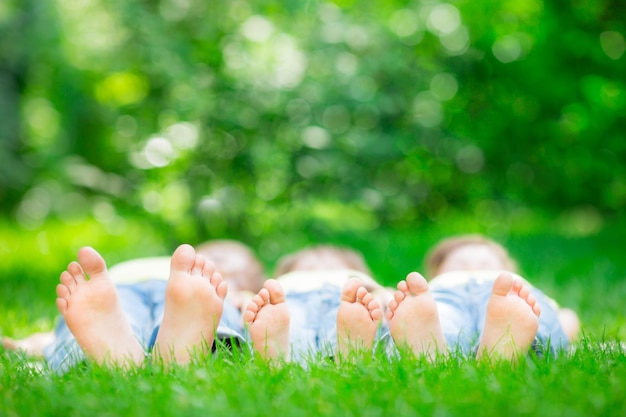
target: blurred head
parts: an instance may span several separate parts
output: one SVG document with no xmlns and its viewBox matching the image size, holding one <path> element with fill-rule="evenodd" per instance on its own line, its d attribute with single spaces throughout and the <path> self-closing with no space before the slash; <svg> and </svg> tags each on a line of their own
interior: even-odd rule
<svg viewBox="0 0 626 417">
<path fill-rule="evenodd" d="M 517 266 L 515 262 L 504 247 L 492 240 L 480 235 L 462 235 L 442 240 L 429 251 L 426 261 L 426 272 L 430 278 L 446 272 L 461 270 L 506 270 L 512 272 L 517 272 Z"/>
<path fill-rule="evenodd" d="M 371 276 L 371 273 L 362 255 L 354 250 L 347 248 L 330 245 L 319 245 L 312 246 L 284 256 L 278 260 L 274 276 L 278 277 L 292 271 L 315 270 L 326 270 L 349 269 L 359 271 Z"/>
<path fill-rule="evenodd" d="M 212 240 L 196 246 L 196 252 L 204 256 L 215 264 L 217 270 L 229 284 L 231 288 L 241 291 L 250 291 L 256 293 L 262 288 L 265 278 L 264 269 L 262 264 L 252 249 L 246 245 L 238 241 L 232 240 Z"/>
</svg>

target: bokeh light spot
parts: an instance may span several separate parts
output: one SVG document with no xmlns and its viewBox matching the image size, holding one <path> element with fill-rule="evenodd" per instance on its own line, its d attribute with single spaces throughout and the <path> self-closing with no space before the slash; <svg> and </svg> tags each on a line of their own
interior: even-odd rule
<svg viewBox="0 0 626 417">
<path fill-rule="evenodd" d="M 274 27 L 272 23 L 263 17 L 258 15 L 255 15 L 250 17 L 245 21 L 241 27 L 241 31 L 244 36 L 249 40 L 254 42 L 261 43 L 266 42 L 272 35 L 274 31 Z"/>
<path fill-rule="evenodd" d="M 421 125 L 425 127 L 434 127 L 440 124 L 443 119 L 443 114 L 442 107 L 439 101 L 434 98 L 431 92 L 424 92 L 417 95 L 414 100 L 413 107 L 415 120 Z"/>
<path fill-rule="evenodd" d="M 420 30 L 420 26 L 419 15 L 414 11 L 410 9 L 401 9 L 394 12 L 389 23 L 391 30 L 399 37 L 410 37 Z"/>
<path fill-rule="evenodd" d="M 469 31 L 465 26 L 461 25 L 454 31 L 450 33 L 439 35 L 440 42 L 445 49 L 445 50 L 449 55 L 456 56 L 462 55 L 468 51 L 470 44 Z"/>
<path fill-rule="evenodd" d="M 500 61 L 504 63 L 508 63 L 513 62 L 519 59 L 522 53 L 522 47 L 520 42 L 516 36 L 508 35 L 503 37 L 496 40 L 492 47 L 492 51 L 495 57 Z"/>
<path fill-rule="evenodd" d="M 483 167 L 484 163 L 484 155 L 482 150 L 476 146 L 472 145 L 469 145 L 464 147 L 459 150 L 456 156 L 456 163 L 460 170 L 466 173 L 476 173 L 480 171 Z"/>
<path fill-rule="evenodd" d="M 50 145 L 59 132 L 60 126 L 60 115 L 48 100 L 40 98 L 35 98 L 26 102 L 23 115 L 24 115 L 30 134 L 27 138 L 29 145 L 35 148 Z"/>
<path fill-rule="evenodd" d="M 610 58 L 614 60 L 617 60 L 622 57 L 626 49 L 626 41 L 624 37 L 621 33 L 614 31 L 605 31 L 600 34 L 600 41 L 601 47 L 605 54 Z"/>
<path fill-rule="evenodd" d="M 148 80 L 144 77 L 139 75 L 122 72 L 112 74 L 105 78 L 95 86 L 95 94 L 97 99 L 101 102 L 108 103 L 119 106 L 123 106 L 137 103 L 141 101 L 147 96 L 149 87 Z"/>
<path fill-rule="evenodd" d="M 454 6 L 450 4 L 439 4 L 432 9 L 427 20 L 429 30 L 436 34 L 448 34 L 453 32 L 461 25 L 461 16 L 459 10 Z"/>
<path fill-rule="evenodd" d="M 302 135 L 302 140 L 305 145 L 310 148 L 317 149 L 323 149 L 329 146 L 331 141 L 331 137 L 328 131 L 318 126 L 309 126 L 303 130 Z"/>
<path fill-rule="evenodd" d="M 163 137 L 152 137 L 147 142 L 144 148 L 143 153 L 148 163 L 153 167 L 157 168 L 167 166 L 174 157 L 174 150 L 170 141 Z"/>
<path fill-rule="evenodd" d="M 458 84 L 455 77 L 453 75 L 446 73 L 439 73 L 433 77 L 430 84 L 430 88 L 431 92 L 435 98 L 441 101 L 446 101 L 452 99 L 456 94 L 458 90 Z"/>
</svg>

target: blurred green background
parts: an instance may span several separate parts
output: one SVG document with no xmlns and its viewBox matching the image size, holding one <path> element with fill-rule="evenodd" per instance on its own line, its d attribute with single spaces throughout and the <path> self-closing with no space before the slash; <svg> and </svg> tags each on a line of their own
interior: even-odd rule
<svg viewBox="0 0 626 417">
<path fill-rule="evenodd" d="M 626 11 L 618 0 L 396 1 L 245 1 L 210 2 L 199 0 L 3 0 L 0 6 L 0 256 L 12 275 L 61 270 L 79 246 L 90 244 L 103 251 L 110 263 L 140 255 L 170 253 L 176 244 L 220 237 L 239 238 L 253 245 L 268 264 L 287 251 L 310 242 L 342 242 L 362 250 L 383 282 L 395 282 L 410 269 L 419 269 L 424 249 L 446 234 L 479 231 L 508 244 L 531 273 L 540 274 L 549 262 L 548 286 L 607 272 L 614 280 L 626 276 L 621 256 L 625 228 L 620 216 L 626 204 L 626 85 Z M 583 305 L 581 287 L 571 303 Z"/>
</svg>

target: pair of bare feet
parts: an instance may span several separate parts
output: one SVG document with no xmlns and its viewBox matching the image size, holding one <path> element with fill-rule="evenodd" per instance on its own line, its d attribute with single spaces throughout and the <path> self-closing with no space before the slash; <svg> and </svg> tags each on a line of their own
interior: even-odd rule
<svg viewBox="0 0 626 417">
<path fill-rule="evenodd" d="M 93 248 L 85 247 L 78 251 L 78 262 L 72 262 L 61 275 L 57 290 L 57 307 L 75 338 L 88 357 L 100 364 L 112 364 L 124 367 L 140 365 L 145 359 L 145 350 L 136 337 L 123 310 L 114 284 L 109 277 L 103 258 Z M 173 253 L 169 279 L 166 289 L 164 317 L 158 333 L 152 355 L 166 363 L 188 363 L 196 352 L 209 352 L 212 346 L 215 332 L 221 316 L 227 287 L 219 273 L 215 272 L 213 264 L 208 262 L 189 245 L 182 245 Z"/>
<path fill-rule="evenodd" d="M 290 318 L 284 290 L 278 281 L 271 279 L 265 282 L 264 287 L 252 300 L 248 305 L 244 314 L 244 319 L 250 334 L 251 342 L 256 353 L 265 360 L 279 359 L 289 361 L 289 328 Z M 368 291 L 360 280 L 356 278 L 350 278 L 342 288 L 340 304 L 336 318 L 337 330 L 337 360 L 348 359 L 355 352 L 372 350 L 377 331 L 383 317 L 383 313 L 377 300 Z"/>
<path fill-rule="evenodd" d="M 494 282 L 491 295 L 487 304 L 485 321 L 477 352 L 477 358 L 486 357 L 494 357 L 513 360 L 527 352 L 533 341 L 538 329 L 540 310 L 535 298 L 530 292 L 530 288 L 512 274 L 504 272 L 499 275 Z M 398 284 L 394 299 L 389 303 L 388 320 L 391 334 L 396 345 L 411 352 L 416 356 L 424 356 L 432 360 L 439 354 L 447 353 L 446 342 L 441 325 L 435 300 L 425 279 L 419 273 L 413 272 Z"/>
<path fill-rule="evenodd" d="M 57 306 L 82 349 L 97 363 L 133 366 L 141 364 L 145 357 L 145 351 L 135 336 L 121 306 L 114 283 L 110 279 L 103 259 L 93 248 L 85 247 L 78 252 L 78 262 L 71 262 L 61 276 L 57 291 Z M 170 276 L 167 287 L 164 316 L 152 354 L 153 358 L 161 360 L 165 363 L 187 364 L 195 352 L 206 353 L 210 351 L 222 312 L 227 289 L 226 284 L 213 265 L 197 254 L 190 245 L 181 245 L 172 255 Z M 510 274 L 503 273 L 496 279 L 487 308 L 486 320 L 478 351 L 478 356 L 495 355 L 511 359 L 528 349 L 534 338 L 538 325 L 539 307 L 528 288 Z M 447 348 L 439 320 L 436 304 L 425 279 L 417 273 L 411 273 L 398 286 L 387 315 L 391 335 L 397 345 L 406 347 L 417 356 L 424 355 L 432 359 Z M 243 315 L 255 353 L 267 360 L 289 358 L 289 315 L 284 291 L 277 280 L 269 280 L 248 305 Z M 383 315 L 381 307 L 358 279 L 349 279 L 343 287 L 340 306 L 337 315 L 337 345 L 339 358 L 349 356 L 354 350 L 371 350 Z"/>
</svg>

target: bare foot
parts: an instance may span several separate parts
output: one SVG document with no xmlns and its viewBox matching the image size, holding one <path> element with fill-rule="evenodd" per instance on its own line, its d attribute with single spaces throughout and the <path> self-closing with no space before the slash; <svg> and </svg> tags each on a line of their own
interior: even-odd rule
<svg viewBox="0 0 626 417">
<path fill-rule="evenodd" d="M 172 255 L 170 273 L 165 298 L 164 317 L 158 333 L 153 351 L 153 357 L 161 360 L 166 364 L 174 362 L 181 364 L 186 364 L 190 362 L 192 355 L 196 353 L 203 354 L 210 352 L 213 344 L 216 330 L 222 314 L 224 301 L 227 291 L 227 285 L 223 280 L 220 274 L 214 271 L 214 266 L 201 255 L 196 255 L 195 250 L 189 245 L 184 244 L 178 247 Z"/>
<path fill-rule="evenodd" d="M 398 347 L 409 349 L 416 357 L 425 356 L 433 361 L 438 353 L 445 353 L 446 343 L 441 326 L 435 301 L 429 289 L 427 281 L 418 272 L 413 272 L 407 275 L 406 280 L 400 281 L 397 286 L 398 290 L 389 305 L 388 318 L 392 338 Z"/>
<path fill-rule="evenodd" d="M 526 353 L 530 347 L 536 335 L 538 328 L 538 318 L 540 314 L 540 309 L 534 297 L 530 293 L 529 287 L 510 273 L 501 273 L 495 280 L 491 296 L 488 302 L 485 323 L 477 354 L 477 358 L 487 355 L 512 360 Z"/>
<path fill-rule="evenodd" d="M 99 364 L 112 364 L 123 366 L 142 364 L 144 357 L 144 351 L 134 334 L 121 306 L 115 285 L 110 279 L 103 258 L 92 247 L 82 247 L 78 253 L 78 262 L 69 263 L 67 270 L 62 273 L 56 291 L 57 295 L 56 304 L 68 327 L 87 356 Z"/>
<path fill-rule="evenodd" d="M 265 281 L 264 286 L 248 305 L 244 313 L 244 321 L 249 331 L 253 347 L 256 353 L 265 360 L 278 359 L 289 360 L 289 329 L 290 317 L 283 288 L 275 279 Z"/>
<path fill-rule="evenodd" d="M 19 350 L 24 352 L 28 355 L 38 357 L 43 356 L 45 347 L 54 342 L 55 338 L 54 332 L 39 332 L 31 334 L 22 339 L 14 339 L 7 337 L 2 337 L 2 343 L 5 349 L 13 351 Z"/>
<path fill-rule="evenodd" d="M 340 305 L 337 314 L 337 338 L 338 358 L 349 358 L 351 352 L 358 350 L 371 350 L 373 347 L 374 340 L 383 315 L 379 304 L 372 294 L 367 291 L 362 281 L 356 278 L 350 278 L 344 285 L 342 289 Z"/>
</svg>

